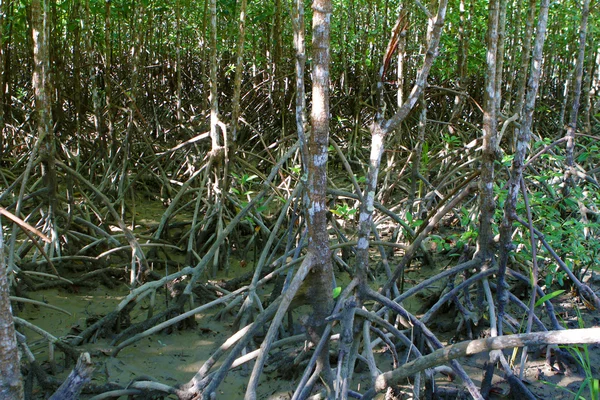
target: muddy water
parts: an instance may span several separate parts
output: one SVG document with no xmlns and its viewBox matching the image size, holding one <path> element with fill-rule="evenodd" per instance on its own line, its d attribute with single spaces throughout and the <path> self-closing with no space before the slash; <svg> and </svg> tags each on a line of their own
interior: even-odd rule
<svg viewBox="0 0 600 400">
<path fill-rule="evenodd" d="M 96 338 L 95 342 L 82 345 L 81 351 L 89 351 L 96 366 L 94 383 L 116 382 L 125 386 L 133 379 L 145 376 L 163 384 L 176 385 L 189 381 L 217 347 L 221 345 L 232 333 L 231 323 L 233 316 L 222 322 L 214 320 L 211 313 L 218 312 L 219 307 L 210 313 L 195 315 L 199 327 L 169 334 L 161 333 L 142 339 L 137 343 L 122 350 L 116 358 L 109 357 L 111 338 Z M 86 329 L 89 319 L 94 320 L 111 312 L 128 293 L 128 287 L 123 283 L 114 290 L 100 285 L 93 288 L 82 287 L 75 293 L 59 289 L 28 293 L 34 299 L 43 301 L 68 311 L 70 316 L 60 312 L 27 304 L 17 315 L 40 327 L 55 336 L 62 337 L 73 331 Z M 570 399 L 574 397 L 559 387 L 577 390 L 582 379 L 580 374 L 574 373 L 562 374 L 547 370 L 541 358 L 531 358 L 527 365 L 526 374 L 531 390 L 542 399 Z M 219 389 L 219 399 L 243 399 L 250 370 L 241 368 L 230 373 Z M 265 374 L 260 389 L 261 399 L 272 400 L 286 399 L 294 389 L 294 382 L 281 379 L 274 375 Z M 481 379 L 481 367 L 488 358 L 484 354 L 461 361 L 469 374 L 478 384 Z M 37 334 L 21 328 L 21 332 L 27 336 L 28 343 L 41 343 L 31 346 L 40 364 L 48 359 L 47 345 L 41 342 Z M 407 272 L 407 287 L 440 271 L 417 269 Z M 146 319 L 149 305 L 143 303 L 132 311 L 133 323 Z M 383 372 L 391 367 L 389 353 L 381 352 L 376 358 Z M 229 278 L 247 272 L 250 266 L 242 269 L 236 259 L 232 264 Z M 494 381 L 500 393 L 493 397 L 497 399 L 507 398 L 501 394 L 507 386 L 500 376 L 495 376 Z M 415 313 L 423 300 L 413 297 L 404 303 L 405 307 Z M 600 359 L 600 351 L 596 348 L 591 352 L 592 362 L 596 375 Z M 565 317 L 572 318 L 574 313 L 566 298 L 563 309 Z M 338 285 L 344 287 L 348 279 L 347 274 L 338 278 Z M 599 322 L 586 316 L 587 328 Z M 149 224 L 154 223 L 155 219 L 140 219 L 138 223 Z M 436 320 L 453 319 L 453 315 L 440 315 Z M 360 390 L 359 385 L 365 385 L 364 381 L 355 383 L 353 389 Z M 445 378 L 440 377 L 438 384 L 449 384 Z M 449 340 L 452 335 L 441 334 L 439 338 Z M 69 370 L 58 373 L 60 378 L 65 378 Z M 157 302 L 165 301 L 163 295 L 157 294 Z M 540 379 L 550 382 L 555 386 L 541 383 Z M 583 395 L 586 400 L 588 395 L 587 390 Z M 82 395 L 82 399 L 91 397 Z"/>
<path fill-rule="evenodd" d="M 116 358 L 108 357 L 110 338 L 96 338 L 96 342 L 84 344 L 81 351 L 89 351 L 96 366 L 94 383 L 114 382 L 126 385 L 133 379 L 145 376 L 162 383 L 173 385 L 187 382 L 197 371 L 212 353 L 231 333 L 230 321 L 218 322 L 209 314 L 198 314 L 198 328 L 175 332 L 171 334 L 160 333 L 142 339 L 137 343 L 122 350 Z M 93 319 L 111 312 L 129 291 L 124 284 L 116 289 L 110 289 L 100 286 L 92 289 L 84 288 L 78 294 L 55 289 L 30 294 L 32 298 L 57 306 L 69 312 L 70 316 L 54 310 L 27 305 L 18 315 L 56 336 L 62 337 L 77 329 L 85 329 L 87 319 Z M 533 393 L 544 399 L 570 399 L 574 396 L 560 387 L 577 392 L 582 380 L 581 374 L 573 371 L 562 373 L 547 370 L 542 359 L 531 357 L 527 364 L 525 376 Z M 242 399 L 250 370 L 240 369 L 232 372 L 220 387 L 218 399 Z M 260 388 L 262 399 L 286 399 L 294 388 L 294 383 L 266 374 Z M 39 336 L 31 331 L 20 329 L 26 336 L 39 362 L 44 363 L 48 357 L 47 345 L 41 343 Z M 462 360 L 466 370 L 478 384 L 481 378 L 481 367 L 487 358 L 486 354 Z M 498 393 L 491 398 L 497 399 L 506 398 L 507 385 L 500 376 L 494 376 L 494 383 Z M 147 305 L 143 304 L 132 312 L 133 322 L 143 320 L 147 313 Z M 592 348 L 591 355 L 592 365 L 597 376 L 600 357 L 599 348 Z M 573 314 L 567 298 L 562 301 L 564 315 Z M 380 354 L 381 369 L 389 368 L 389 357 Z M 57 375 L 63 379 L 70 371 L 64 370 Z M 446 379 L 440 377 L 438 384 L 447 384 Z M 587 389 L 583 394 L 584 400 L 589 397 Z M 586 317 L 593 327 L 594 320 Z M 552 383 L 545 385 L 541 380 Z M 62 365 L 60 357 L 57 364 Z"/>
<path fill-rule="evenodd" d="M 81 350 L 90 352 L 96 368 L 93 382 L 98 384 L 113 382 L 127 385 L 132 379 L 146 376 L 164 384 L 175 385 L 189 381 L 217 347 L 231 335 L 231 329 L 227 322 L 223 323 L 215 320 L 212 315 L 197 314 L 198 328 L 178 331 L 171 334 L 160 333 L 142 339 L 137 343 L 123 349 L 116 358 L 109 357 L 111 338 L 96 338 L 95 343 L 88 343 L 81 346 Z M 123 285 L 115 290 L 100 286 L 93 289 L 84 288 L 81 293 L 72 293 L 61 290 L 50 290 L 31 293 L 32 298 L 43 301 L 69 312 L 70 316 L 54 310 L 27 305 L 16 315 L 29 321 L 57 337 L 64 337 L 74 330 L 87 328 L 86 320 L 100 317 L 114 310 L 117 305 L 127 294 L 127 287 Z M 220 399 L 236 399 L 243 398 L 249 371 L 242 368 L 232 372 L 220 387 Z M 31 331 L 20 329 L 26 336 L 38 361 L 42 364 L 48 360 L 47 345 L 41 341 L 39 335 Z M 262 384 L 263 390 L 278 398 L 293 390 L 292 382 L 267 379 Z M 134 322 L 143 320 L 147 313 L 147 305 L 134 309 L 132 316 Z M 57 375 L 64 379 L 70 370 L 64 370 Z M 62 364 L 61 353 L 57 362 L 60 370 Z"/>
</svg>

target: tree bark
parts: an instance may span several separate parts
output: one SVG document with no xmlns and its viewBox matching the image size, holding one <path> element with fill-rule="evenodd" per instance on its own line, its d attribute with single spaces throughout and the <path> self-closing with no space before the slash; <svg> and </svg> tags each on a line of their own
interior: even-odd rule
<svg viewBox="0 0 600 400">
<path fill-rule="evenodd" d="M 434 21 L 431 36 L 422 65 L 410 94 L 402 105 L 391 118 L 386 120 L 379 109 L 375 122 L 371 127 L 371 148 L 369 166 L 366 179 L 366 187 L 364 193 L 364 199 L 360 206 L 356 263 L 356 274 L 362 285 L 366 285 L 366 276 L 369 260 L 369 238 L 372 226 L 375 195 L 377 188 L 378 174 L 386 136 L 400 125 L 411 111 L 421 95 L 426 85 L 430 69 L 437 55 L 439 43 L 445 18 L 447 6 L 447 0 L 441 0 L 438 7 L 438 11 Z M 380 79 L 379 86 L 381 92 L 383 85 Z M 388 282 L 386 286 L 390 287 L 395 282 Z"/>
<path fill-rule="evenodd" d="M 232 102 L 231 133 L 233 142 L 237 142 L 238 132 L 238 121 L 240 114 L 241 82 L 243 67 L 243 60 L 245 36 L 246 16 L 247 0 L 241 0 L 240 5 L 240 15 L 238 23 L 239 33 L 236 49 L 236 62 L 234 82 L 234 90 Z"/>
<path fill-rule="evenodd" d="M 382 374 L 377 377 L 375 388 L 363 394 L 363 399 L 370 399 L 371 392 L 380 392 L 391 386 L 401 382 L 402 380 L 428 368 L 443 364 L 458 358 L 477 354 L 482 352 L 517 347 L 556 344 L 577 344 L 596 343 L 600 334 L 600 328 L 591 328 L 587 329 L 576 329 L 540 332 L 493 337 L 482 339 L 462 342 L 439 349 L 427 355 L 405 364 L 394 370 Z"/>
<path fill-rule="evenodd" d="M 538 92 L 543 54 L 548 15 L 548 0 L 542 0 L 540 7 L 531 71 L 528 82 L 525 102 L 520 120 L 520 127 L 516 145 L 516 149 L 512 164 L 507 197 L 505 201 L 504 216 L 500 228 L 500 247 L 498 287 L 497 291 L 498 301 L 498 331 L 501 336 L 504 316 L 504 306 L 508 300 L 504 280 L 504 275 L 507 267 L 508 257 L 512 249 L 512 231 L 513 223 L 516 218 L 517 199 L 523 172 L 526 155 L 531 135 L 536 97 Z"/>
<path fill-rule="evenodd" d="M 585 58 L 585 53 L 587 30 L 587 25 L 589 13 L 590 0 L 584 0 L 582 8 L 581 22 L 579 32 L 579 46 L 577 59 L 575 69 L 575 82 L 573 92 L 573 102 L 570 114 L 569 122 L 566 134 L 567 139 L 565 164 L 566 163 L 564 180 L 565 184 L 563 188 L 563 196 L 568 197 L 571 189 L 575 186 L 574 158 L 575 138 L 575 133 L 577 126 L 577 118 L 579 110 L 582 85 L 583 75 L 583 66 Z"/>
<path fill-rule="evenodd" d="M 82 353 L 79 358 L 75 368 L 71 372 L 65 381 L 49 399 L 50 400 L 78 400 L 84 385 L 91 380 L 92 374 L 94 370 L 94 366 L 90 359 L 90 355 L 87 353 Z"/>
<path fill-rule="evenodd" d="M 10 301 L 9 296 L 9 286 L 6 261 L 5 259 L 2 223 L 0 218 L 0 398 L 8 400 L 22 400 L 24 395 L 22 378 L 20 370 L 20 362 Z"/>
<path fill-rule="evenodd" d="M 4 130 L 4 116 L 5 104 L 4 75 L 5 59 L 6 55 L 5 48 L 5 18 L 7 6 L 7 2 L 3 0 L 0 4 L 0 131 Z"/>
<path fill-rule="evenodd" d="M 210 134 L 212 145 L 212 151 L 215 152 L 220 148 L 219 133 L 219 128 L 218 124 L 219 120 L 219 111 L 217 77 L 217 19 L 216 0 L 210 0 L 210 73 L 210 92 L 209 96 L 210 110 Z"/>
<path fill-rule="evenodd" d="M 112 80 L 111 76 L 112 72 L 112 55 L 111 24 L 111 0 L 105 0 L 104 33 L 104 40 L 105 44 L 104 53 L 104 72 L 105 94 L 106 114 L 105 118 L 107 131 L 105 137 L 110 138 L 111 144 L 110 156 L 115 158 L 118 146 L 117 134 L 113 127 L 112 108 Z M 97 85 L 99 82 L 99 78 L 97 78 Z"/>
<path fill-rule="evenodd" d="M 57 202 L 56 194 L 57 184 L 55 161 L 56 152 L 52 118 L 49 75 L 49 21 L 48 17 L 49 13 L 47 0 L 33 0 L 31 4 L 33 42 L 34 48 L 34 64 L 32 82 L 34 91 L 38 138 L 42 144 L 40 151 L 44 168 L 44 179 L 46 183 L 48 212 L 45 223 L 47 232 L 53 242 L 49 244 L 48 255 L 52 258 L 55 250 L 60 251 L 55 215 Z"/>
<path fill-rule="evenodd" d="M 307 119 L 306 114 L 305 80 L 304 78 L 306 62 L 305 43 L 305 26 L 304 13 L 305 15 L 303 0 L 295 0 L 294 14 L 293 19 L 294 39 L 294 46 L 296 53 L 296 110 L 295 114 L 296 120 L 297 133 L 300 144 L 300 149 L 302 162 L 303 174 L 308 176 L 308 142 L 306 136 Z"/>
<path fill-rule="evenodd" d="M 308 139 L 308 177 L 306 185 L 305 205 L 308 233 L 308 250 L 313 256 L 314 263 L 305 283 L 313 312 L 308 322 L 308 331 L 314 343 L 318 342 L 325 326 L 325 321 L 333 307 L 333 283 L 332 279 L 333 275 L 327 225 L 327 205 L 326 201 L 330 111 L 330 18 L 332 10 L 331 0 L 313 0 L 313 36 L 312 40 L 313 56 L 312 86 L 311 133 Z M 317 362 L 317 369 L 321 370 L 325 377 L 330 374 L 329 349 L 325 346 Z"/>
<path fill-rule="evenodd" d="M 498 41 L 498 31 L 500 12 L 500 0 L 490 0 L 488 10 L 487 55 L 487 67 L 486 71 L 483 113 L 483 127 L 482 160 L 480 184 L 480 202 L 479 229 L 476 255 L 483 260 L 491 260 L 494 254 L 493 247 L 493 234 L 492 230 L 495 207 L 494 192 L 494 164 L 496 156 L 497 140 L 497 93 L 496 88 Z"/>
</svg>

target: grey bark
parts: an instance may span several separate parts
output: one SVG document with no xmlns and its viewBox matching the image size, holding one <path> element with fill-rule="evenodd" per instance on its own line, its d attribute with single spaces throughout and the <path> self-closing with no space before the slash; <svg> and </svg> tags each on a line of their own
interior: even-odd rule
<svg viewBox="0 0 600 400">
<path fill-rule="evenodd" d="M 19 400 L 23 398 L 23 384 L 20 369 L 20 362 L 10 301 L 9 296 L 9 291 L 8 270 L 5 258 L 2 223 L 0 218 L 0 398 L 8 400 Z"/>
<path fill-rule="evenodd" d="M 366 272 L 368 267 L 369 257 L 368 251 L 369 245 L 369 235 L 372 227 L 375 195 L 377 187 L 378 174 L 386 136 L 400 125 L 417 102 L 426 85 L 430 69 L 437 55 L 438 47 L 446 13 L 447 1 L 441 0 L 438 7 L 438 11 L 434 21 L 433 27 L 424 60 L 413 87 L 407 99 L 391 118 L 386 120 L 379 109 L 376 120 L 371 127 L 371 150 L 365 190 L 364 191 L 365 201 L 361 203 L 359 218 L 358 237 L 356 261 L 356 270 L 357 276 L 363 284 L 366 283 Z M 379 82 L 380 90 L 382 90 L 382 82 Z"/>
<path fill-rule="evenodd" d="M 210 109 L 210 135 L 212 143 L 212 152 L 217 151 L 220 147 L 218 127 L 219 111 L 217 77 L 217 19 L 216 0 L 210 0 L 210 72 L 210 93 L 209 97 Z"/>
<path fill-rule="evenodd" d="M 479 229 L 476 256 L 484 260 L 489 260 L 493 258 L 493 234 L 492 230 L 495 205 L 493 186 L 494 186 L 494 164 L 496 156 L 497 140 L 497 74 L 498 30 L 500 14 L 500 0 L 490 0 L 488 10 L 487 55 L 487 67 L 485 77 L 485 86 L 483 112 L 483 126 L 482 161 L 480 183 L 480 202 Z"/>
<path fill-rule="evenodd" d="M 508 296 L 504 279 L 509 255 L 512 249 L 512 229 L 513 223 L 516 218 L 516 210 L 519 191 L 528 146 L 531 136 L 535 103 L 540 81 L 543 52 L 548 16 L 548 0 L 542 0 L 540 7 L 531 71 L 528 82 L 525 104 L 521 115 L 519 135 L 516 144 L 516 149 L 512 164 L 507 198 L 505 202 L 504 215 L 500 228 L 500 244 L 499 267 L 497 296 L 498 300 L 498 332 L 502 336 L 504 313 L 504 308 L 508 300 Z"/>
<path fill-rule="evenodd" d="M 327 223 L 327 213 L 328 209 L 326 199 L 330 112 L 330 20 L 332 9 L 332 0 L 313 0 L 312 45 L 313 56 L 311 124 L 312 131 L 308 139 L 308 173 L 305 197 L 305 208 L 308 233 L 308 252 L 314 256 L 311 271 L 306 280 L 308 298 L 313 311 L 307 325 L 307 330 L 313 342 L 318 343 L 325 327 L 325 320 L 333 308 L 333 275 Z M 331 372 L 329 362 L 329 346 L 325 345 L 319 356 L 316 368 L 320 370 L 326 384 L 331 384 Z"/>
<path fill-rule="evenodd" d="M 579 110 L 582 85 L 583 75 L 583 66 L 585 58 L 585 53 L 587 30 L 587 25 L 589 13 L 590 0 L 584 0 L 582 7 L 582 11 L 581 22 L 579 32 L 579 45 L 577 59 L 575 69 L 575 80 L 573 92 L 573 102 L 570 114 L 569 122 L 566 134 L 567 140 L 566 149 L 565 184 L 563 188 L 563 195 L 567 197 L 570 191 L 575 185 L 574 159 L 575 137 L 575 133 L 577 126 L 577 118 Z"/>
<path fill-rule="evenodd" d="M 88 353 L 82 353 L 79 358 L 75 368 L 71 372 L 65 381 L 49 399 L 50 400 L 78 400 L 84 385 L 90 381 L 94 370 L 94 366 Z"/>
<path fill-rule="evenodd" d="M 233 142 L 237 141 L 238 129 L 238 121 L 240 114 L 241 81 L 243 69 L 243 60 L 245 36 L 246 16 L 246 12 L 247 0 L 241 0 L 240 5 L 240 15 L 238 23 L 239 30 L 239 34 L 236 47 L 236 62 L 234 82 L 234 90 L 232 102 L 231 133 Z"/>
<path fill-rule="evenodd" d="M 388 387 L 396 384 L 422 370 L 446 363 L 455 359 L 488 351 L 527 346 L 555 344 L 575 344 L 596 343 L 600 335 L 600 328 L 591 328 L 587 329 L 576 329 L 540 332 L 493 337 L 470 341 L 465 341 L 439 349 L 427 355 L 405 364 L 394 370 L 382 374 L 377 377 L 375 388 L 365 393 L 362 398 L 370 398 L 371 393 L 383 391 Z"/>
</svg>

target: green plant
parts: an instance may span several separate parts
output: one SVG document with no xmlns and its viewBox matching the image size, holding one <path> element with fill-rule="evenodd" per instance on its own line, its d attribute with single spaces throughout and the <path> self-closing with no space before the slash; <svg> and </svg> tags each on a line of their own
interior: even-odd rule
<svg viewBox="0 0 600 400">
<path fill-rule="evenodd" d="M 345 204 L 339 205 L 334 209 L 329 210 L 333 213 L 333 214 L 346 220 L 350 219 L 353 215 L 357 213 L 358 210 L 356 208 L 352 208 L 347 205 L 349 204 L 343 203 Z"/>
<path fill-rule="evenodd" d="M 592 366 L 589 355 L 588 346 L 584 344 L 580 346 L 569 346 L 566 348 L 570 354 L 574 357 L 585 372 L 585 378 L 581 384 L 578 391 L 574 394 L 574 400 L 585 400 L 586 398 L 582 396 L 587 386 L 590 395 L 589 399 L 593 400 L 600 399 L 600 383 L 599 379 L 593 377 Z"/>
<path fill-rule="evenodd" d="M 589 354 L 588 345 L 584 344 L 580 346 L 570 345 L 572 346 L 564 346 L 570 354 L 574 357 L 585 372 L 585 378 L 576 394 L 574 398 L 576 400 L 585 399 L 582 394 L 587 386 L 589 389 L 590 399 L 593 400 L 600 399 L 600 384 L 599 379 L 594 378 Z M 585 324 L 578 308 L 576 308 L 578 319 L 578 325 L 580 329 L 585 328 Z"/>
<path fill-rule="evenodd" d="M 254 192 L 248 190 L 250 185 L 252 181 L 259 177 L 256 175 L 250 175 L 246 174 L 240 175 L 232 172 L 231 174 L 235 181 L 235 188 L 233 185 L 230 189 L 230 192 L 239 195 L 241 194 L 245 196 L 248 196 Z"/>
<path fill-rule="evenodd" d="M 575 392 L 564 387 L 545 381 L 541 381 L 544 383 L 567 392 L 573 395 L 573 400 L 595 400 L 600 399 L 600 380 L 594 377 L 588 346 L 586 343 L 581 345 L 575 345 L 561 346 L 561 348 L 566 349 L 578 363 L 585 373 L 585 377 L 576 393 Z M 578 328 L 582 329 L 585 328 L 585 324 L 581 315 L 580 310 L 576 308 L 578 320 Z M 589 392 L 589 397 L 585 398 L 584 393 L 587 387 Z M 536 304 L 541 303 L 544 298 L 541 298 Z M 557 292 L 550 294 L 553 295 Z"/>
<path fill-rule="evenodd" d="M 332 294 L 333 299 L 336 299 L 341 294 L 342 288 L 338 286 L 337 287 L 333 289 Z"/>
</svg>

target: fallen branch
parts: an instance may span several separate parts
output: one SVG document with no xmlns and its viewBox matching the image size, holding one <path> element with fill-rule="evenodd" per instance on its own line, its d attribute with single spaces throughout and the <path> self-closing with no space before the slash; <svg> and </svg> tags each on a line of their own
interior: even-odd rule
<svg viewBox="0 0 600 400">
<path fill-rule="evenodd" d="M 374 388 L 370 389 L 364 396 L 370 393 L 374 394 L 382 391 L 389 387 L 397 384 L 402 380 L 415 374 L 425 369 L 433 367 L 458 358 L 476 354 L 486 351 L 497 350 L 508 348 L 539 345 L 560 344 L 575 344 L 600 343 L 600 328 L 561 330 L 523 334 L 509 335 L 462 342 L 439 349 L 427 355 L 406 364 L 399 368 L 381 374 L 377 377 Z"/>
<path fill-rule="evenodd" d="M 50 400 L 74 400 L 79 399 L 79 396 L 83 387 L 91 378 L 94 368 L 93 364 L 88 353 L 82 353 L 80 356 L 76 366 L 71 372 L 68 377 L 58 389 L 50 398 Z"/>
</svg>

